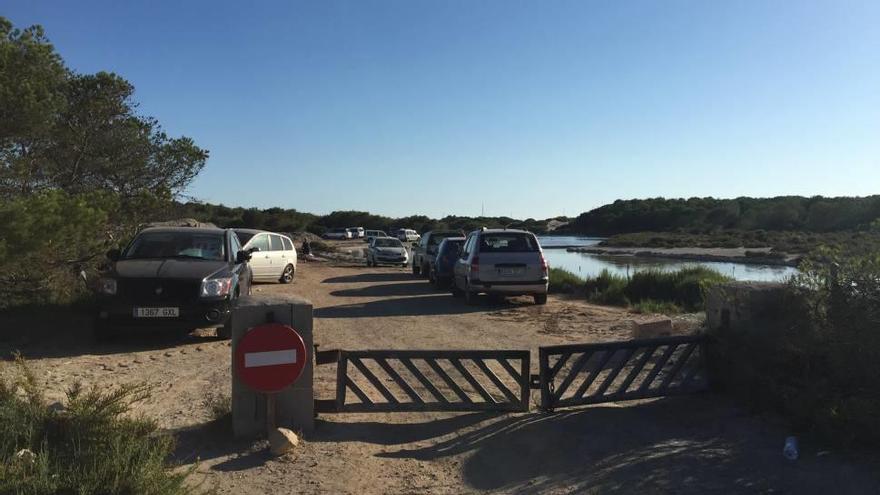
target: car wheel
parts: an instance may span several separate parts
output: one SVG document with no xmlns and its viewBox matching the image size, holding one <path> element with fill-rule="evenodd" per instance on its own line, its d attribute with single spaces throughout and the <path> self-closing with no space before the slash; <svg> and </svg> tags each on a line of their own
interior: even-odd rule
<svg viewBox="0 0 880 495">
<path fill-rule="evenodd" d="M 542 305 L 546 304 L 547 300 L 547 295 L 548 294 L 545 293 L 541 294 L 535 294 L 533 295 L 534 301 L 536 305 Z"/>
<path fill-rule="evenodd" d="M 95 322 L 93 329 L 93 337 L 95 341 L 100 343 L 107 342 L 114 340 L 117 335 L 116 330 L 104 322 Z"/>
<path fill-rule="evenodd" d="M 223 340 L 230 340 L 232 336 L 232 332 L 231 317 L 223 326 L 216 329 L 217 337 Z"/>
<path fill-rule="evenodd" d="M 421 270 L 420 266 L 419 266 L 414 263 L 412 267 L 412 271 L 413 275 L 418 276 L 416 277 L 420 276 L 421 272 Z"/>
<path fill-rule="evenodd" d="M 451 292 L 454 297 L 460 297 L 463 295 L 462 291 L 458 287 L 454 280 L 453 280 L 451 284 Z"/>
<path fill-rule="evenodd" d="M 428 279 L 429 283 L 433 284 L 435 282 L 435 278 L 434 271 L 432 270 L 428 270 Z"/>
<path fill-rule="evenodd" d="M 430 267 L 429 269 L 428 265 L 423 263 L 422 265 L 421 263 L 421 270 L 420 268 L 421 276 L 424 278 L 429 277 L 430 271 Z"/>
<path fill-rule="evenodd" d="M 295 272 L 294 265 L 288 264 L 285 268 L 280 279 L 280 283 L 288 284 L 292 282 L 294 278 Z"/>
<path fill-rule="evenodd" d="M 477 294 L 469 289 L 469 285 L 467 285 L 464 290 L 464 297 L 466 304 L 471 305 L 475 305 L 477 302 Z"/>
</svg>

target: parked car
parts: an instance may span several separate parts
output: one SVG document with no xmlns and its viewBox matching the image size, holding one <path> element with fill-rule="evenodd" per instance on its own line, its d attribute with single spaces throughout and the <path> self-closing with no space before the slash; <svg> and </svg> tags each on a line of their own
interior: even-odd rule
<svg viewBox="0 0 880 495">
<path fill-rule="evenodd" d="M 442 289 L 448 288 L 451 284 L 455 264 L 460 255 L 462 247 L 465 241 L 465 237 L 446 237 L 441 241 L 437 247 L 435 256 L 430 266 L 429 275 L 429 281 L 434 284 L 437 288 Z"/>
<path fill-rule="evenodd" d="M 335 229 L 331 229 L 324 233 L 323 238 L 326 239 L 343 240 L 350 239 L 351 235 L 347 228 L 337 228 Z"/>
<path fill-rule="evenodd" d="M 530 232 L 521 230 L 495 229 L 482 229 L 469 234 L 454 267 L 454 280 L 452 289 L 453 295 L 463 295 L 469 304 L 473 304 L 478 293 L 503 296 L 524 295 L 532 295 L 536 304 L 545 304 L 547 299 L 549 268 L 536 236 Z"/>
<path fill-rule="evenodd" d="M 452 231 L 430 231 L 422 235 L 417 245 L 412 248 L 412 273 L 417 276 L 428 277 L 431 265 L 436 255 L 439 243 L 445 238 L 450 237 L 461 236 L 462 232 Z"/>
<path fill-rule="evenodd" d="M 395 235 L 399 240 L 403 242 L 408 243 L 419 241 L 420 235 L 415 231 L 411 229 L 398 229 Z"/>
<path fill-rule="evenodd" d="M 388 237 L 388 236 L 384 231 L 378 230 L 366 230 L 365 233 L 365 242 L 369 243 L 373 238 L 378 237 Z"/>
<path fill-rule="evenodd" d="M 364 229 L 361 227 L 351 227 L 346 229 L 348 238 L 355 239 L 364 237 Z"/>
<path fill-rule="evenodd" d="M 398 264 L 404 267 L 408 264 L 408 256 L 407 251 L 403 244 L 398 239 L 389 237 L 376 237 L 370 243 L 367 250 L 366 259 L 367 266 L 377 266 L 381 264 Z"/>
<path fill-rule="evenodd" d="M 297 252 L 291 239 L 285 235 L 272 232 L 250 229 L 234 229 L 243 245 L 243 249 L 253 253 L 250 261 L 250 265 L 254 281 L 277 281 L 283 283 L 291 283 L 295 276 L 297 265 Z"/>
<path fill-rule="evenodd" d="M 112 264 L 97 281 L 97 311 L 95 327 L 95 338 L 105 339 L 127 331 L 166 328 L 190 331 L 196 328 L 217 327 L 218 336 L 229 338 L 231 334 L 230 317 L 239 297 L 250 293 L 252 276 L 248 261 L 250 254 L 241 245 L 238 237 L 233 230 L 183 227 L 146 229 L 140 232 L 122 252 L 114 248 L 106 254 Z"/>
</svg>

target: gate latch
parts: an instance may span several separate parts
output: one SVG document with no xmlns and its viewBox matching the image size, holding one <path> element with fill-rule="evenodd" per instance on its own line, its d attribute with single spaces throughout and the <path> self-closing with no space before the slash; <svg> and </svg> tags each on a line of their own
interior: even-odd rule
<svg viewBox="0 0 880 495">
<path fill-rule="evenodd" d="M 541 387 L 540 376 L 539 374 L 531 374 L 530 377 L 529 385 L 530 389 L 540 389 Z"/>
</svg>

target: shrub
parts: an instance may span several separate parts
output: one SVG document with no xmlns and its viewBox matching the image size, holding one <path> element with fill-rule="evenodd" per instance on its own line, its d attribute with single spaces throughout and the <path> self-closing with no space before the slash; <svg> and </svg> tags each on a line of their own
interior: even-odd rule
<svg viewBox="0 0 880 495">
<path fill-rule="evenodd" d="M 549 291 L 552 293 L 565 293 L 570 294 L 578 291 L 582 289 L 585 283 L 584 279 L 569 271 L 561 268 L 550 268 L 549 273 Z"/>
<path fill-rule="evenodd" d="M 816 435 L 830 443 L 880 446 L 880 431 L 877 427 L 877 419 L 880 415 L 880 306 L 880 256 L 845 259 L 833 254 L 810 260 L 801 265 L 801 272 L 789 281 L 784 300 L 779 301 L 777 311 L 758 327 L 734 331 L 713 330 L 716 343 L 710 361 L 716 380 L 757 408 L 776 411 L 786 416 L 797 431 Z"/>
<path fill-rule="evenodd" d="M 0 380 L 0 493 L 26 493 L 41 494 L 64 493 L 96 494 L 113 493 L 178 494 L 191 492 L 185 481 L 190 471 L 174 471 L 167 460 L 173 451 L 174 443 L 171 437 L 158 432 L 157 424 L 149 419 L 130 417 L 131 405 L 149 397 L 150 389 L 145 385 L 127 385 L 108 391 L 97 386 L 87 390 L 76 384 L 67 392 L 67 404 L 63 409 L 47 406 L 36 378 L 21 359 L 16 359 L 13 381 Z"/>
<path fill-rule="evenodd" d="M 682 308 L 671 302 L 665 301 L 655 301 L 651 299 L 640 301 L 632 305 L 630 309 L 635 313 L 646 314 L 665 314 L 669 315 L 674 314 L 678 314 L 682 312 Z"/>
<path fill-rule="evenodd" d="M 670 311 L 673 307 L 689 311 L 695 311 L 704 308 L 704 292 L 709 286 L 731 279 L 716 271 L 705 267 L 697 266 L 669 272 L 654 270 L 638 271 L 628 279 L 621 276 L 612 274 L 606 270 L 596 277 L 587 281 L 585 285 L 588 299 L 601 304 L 626 305 L 649 301 L 655 306 L 662 303 L 666 311 Z"/>
<path fill-rule="evenodd" d="M 627 283 L 627 278 L 613 274 L 607 270 L 603 270 L 597 277 L 587 280 L 584 286 L 588 300 L 596 303 L 603 304 L 623 306 L 627 306 L 630 302 L 625 294 L 625 290 Z"/>
</svg>

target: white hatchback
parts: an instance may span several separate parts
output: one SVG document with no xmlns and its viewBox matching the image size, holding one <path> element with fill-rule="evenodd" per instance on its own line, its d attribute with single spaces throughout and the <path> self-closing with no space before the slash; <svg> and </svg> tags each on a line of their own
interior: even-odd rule
<svg viewBox="0 0 880 495">
<path fill-rule="evenodd" d="M 254 250 L 249 263 L 253 276 L 253 281 L 278 281 L 282 283 L 291 283 L 295 276 L 297 264 L 297 253 L 291 239 L 281 234 L 251 229 L 234 229 L 242 244 L 244 250 Z"/>
</svg>

